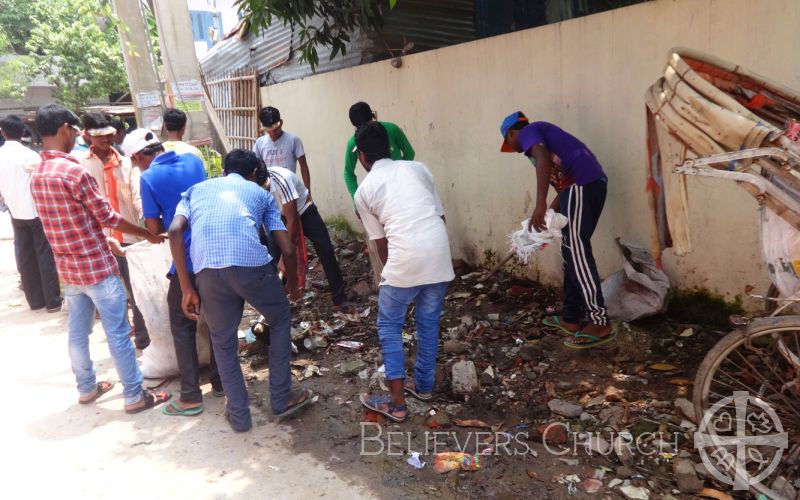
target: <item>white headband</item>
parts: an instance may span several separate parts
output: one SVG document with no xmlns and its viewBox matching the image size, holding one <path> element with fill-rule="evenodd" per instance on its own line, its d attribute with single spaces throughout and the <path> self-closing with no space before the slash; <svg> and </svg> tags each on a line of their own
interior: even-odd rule
<svg viewBox="0 0 800 500">
<path fill-rule="evenodd" d="M 100 128 L 88 129 L 87 131 L 90 136 L 103 136 L 112 134 L 116 134 L 116 129 L 112 126 L 105 126 L 107 127 Z"/>
</svg>

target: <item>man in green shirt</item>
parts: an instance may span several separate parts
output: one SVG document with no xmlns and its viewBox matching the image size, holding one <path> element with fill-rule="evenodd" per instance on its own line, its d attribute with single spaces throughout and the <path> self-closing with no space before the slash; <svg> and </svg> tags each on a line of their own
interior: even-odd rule
<svg viewBox="0 0 800 500">
<path fill-rule="evenodd" d="M 390 122 L 380 121 L 388 133 L 391 151 L 391 160 L 414 160 L 415 152 L 402 130 L 396 125 Z M 355 147 L 355 133 L 348 141 L 346 150 L 344 174 L 344 179 L 351 197 L 354 197 L 358 187 L 358 183 L 355 171 L 358 157 Z M 367 123 L 377 119 L 377 115 L 366 102 L 357 102 L 349 109 L 349 118 L 356 130 Z"/>
</svg>

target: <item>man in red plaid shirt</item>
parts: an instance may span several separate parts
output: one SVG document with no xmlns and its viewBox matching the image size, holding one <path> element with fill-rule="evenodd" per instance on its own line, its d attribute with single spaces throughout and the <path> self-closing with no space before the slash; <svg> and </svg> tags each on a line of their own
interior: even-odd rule
<svg viewBox="0 0 800 500">
<path fill-rule="evenodd" d="M 120 280 L 117 262 L 112 253 L 122 254 L 119 242 L 103 234 L 104 227 L 145 238 L 152 243 L 161 243 L 165 237 L 151 235 L 147 230 L 123 219 L 100 193 L 96 179 L 68 153 L 74 146 L 75 140 L 80 133 L 78 116 L 60 105 L 51 104 L 38 109 L 35 123 L 43 142 L 42 163 L 31 176 L 31 192 L 47 238 L 53 250 L 58 270 L 64 283 L 68 313 L 69 353 L 79 392 L 79 403 L 88 404 L 113 388 L 113 382 L 97 381 L 89 350 L 89 340 L 96 309 L 99 313 L 107 337 L 109 349 L 122 384 L 126 413 L 137 413 L 170 399 L 167 391 L 142 390 L 143 377 L 135 358 L 135 351 L 129 337 L 130 325 L 128 321 L 126 292 Z"/>
</svg>

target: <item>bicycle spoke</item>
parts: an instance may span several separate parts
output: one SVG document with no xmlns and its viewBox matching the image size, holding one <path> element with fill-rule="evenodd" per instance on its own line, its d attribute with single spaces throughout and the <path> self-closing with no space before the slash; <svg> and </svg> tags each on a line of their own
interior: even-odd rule
<svg viewBox="0 0 800 500">
<path fill-rule="evenodd" d="M 759 372 L 753 366 L 748 359 L 744 356 L 737 349 L 734 351 L 752 371 L 751 375 L 757 378 L 760 378 L 762 383 L 781 399 L 786 407 L 787 407 L 800 419 L 800 414 L 794 407 L 793 403 L 784 396 L 780 391 L 775 389 L 769 381 Z M 767 360 L 763 359 L 760 355 L 756 354 L 763 363 L 767 364 L 770 372 L 774 375 L 776 379 L 781 380 L 780 375 L 775 371 L 774 366 L 775 360 L 772 364 Z"/>
</svg>

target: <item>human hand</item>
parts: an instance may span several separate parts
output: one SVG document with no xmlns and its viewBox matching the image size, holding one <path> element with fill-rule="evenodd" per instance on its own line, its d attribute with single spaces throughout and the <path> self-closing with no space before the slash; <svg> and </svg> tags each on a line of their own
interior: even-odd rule
<svg viewBox="0 0 800 500">
<path fill-rule="evenodd" d="M 528 230 L 531 231 L 535 229 L 538 233 L 546 230 L 545 216 L 546 212 L 546 206 L 537 204 L 529 221 L 528 226 Z"/>
<path fill-rule="evenodd" d="M 186 317 L 191 320 L 195 321 L 199 320 L 200 302 L 199 296 L 195 289 L 190 289 L 183 292 L 182 299 L 182 309 Z"/>
<path fill-rule="evenodd" d="M 150 243 L 155 244 L 159 244 L 163 242 L 167 239 L 167 237 L 166 233 L 159 234 L 155 235 L 148 233 L 145 237 Z"/>
<path fill-rule="evenodd" d="M 118 240 L 110 236 L 107 240 L 110 247 L 112 253 L 117 256 L 121 257 L 125 257 L 125 252 Z"/>
</svg>

